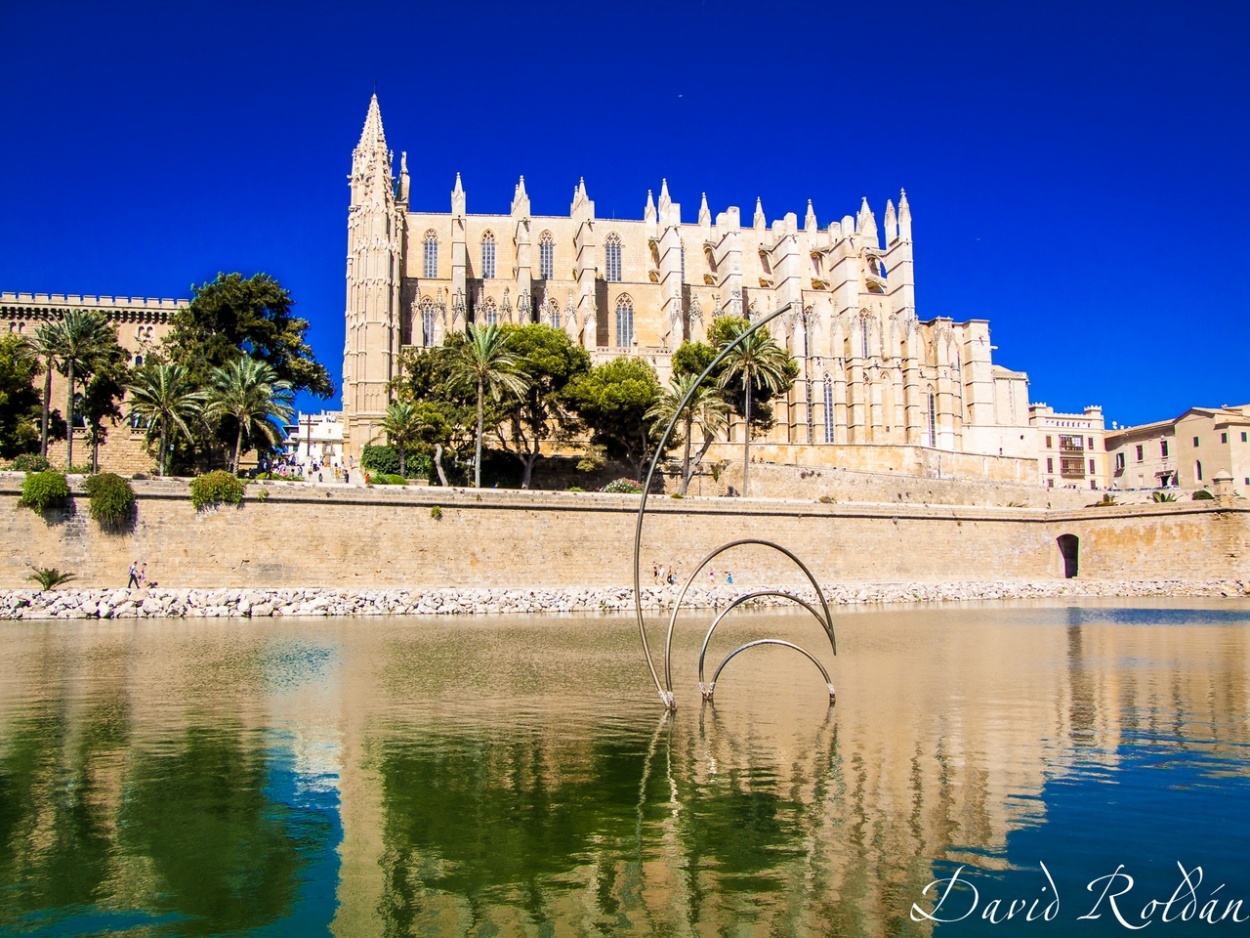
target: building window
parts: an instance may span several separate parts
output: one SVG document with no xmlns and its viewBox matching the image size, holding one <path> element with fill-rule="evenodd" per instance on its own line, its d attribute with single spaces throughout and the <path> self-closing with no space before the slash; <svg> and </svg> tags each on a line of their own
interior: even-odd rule
<svg viewBox="0 0 1250 938">
<path fill-rule="evenodd" d="M 1242 431 L 1240 437 L 1242 442 L 1248 442 L 1248 432 Z"/>
<path fill-rule="evenodd" d="M 1144 458 L 1144 449 L 1143 445 L 1139 444 L 1135 448 L 1136 461 L 1140 463 Z"/>
<path fill-rule="evenodd" d="M 1202 465 L 1200 461 L 1195 461 L 1195 474 L 1197 481 L 1203 481 L 1203 474 Z"/>
<path fill-rule="evenodd" d="M 1089 460 L 1088 471 L 1092 475 L 1096 472 L 1095 466 L 1095 462 L 1094 458 Z"/>
<path fill-rule="evenodd" d="M 540 237 L 540 278 L 549 279 L 553 277 L 554 265 L 554 240 L 551 231 L 543 231 Z"/>
<path fill-rule="evenodd" d="M 488 231 L 483 235 L 481 246 L 482 278 L 493 279 L 496 275 L 496 247 L 495 238 L 492 232 Z"/>
<path fill-rule="evenodd" d="M 1220 440 L 1222 444 L 1227 444 L 1228 440 L 1228 436 L 1227 432 L 1222 432 L 1221 435 L 1221 440 Z"/>
<path fill-rule="evenodd" d="M 634 326 L 634 313 L 632 302 L 628 296 L 621 296 L 618 300 L 616 306 L 616 346 L 621 347 L 632 345 L 634 336 L 633 330 Z"/>
<path fill-rule="evenodd" d="M 1046 472 L 1049 474 L 1053 474 L 1054 470 L 1054 464 L 1053 457 L 1047 457 L 1046 462 Z"/>
<path fill-rule="evenodd" d="M 608 235 L 605 244 L 606 261 L 605 266 L 605 274 L 608 282 L 620 282 L 622 278 L 621 266 L 621 242 L 619 236 L 614 233 Z"/>
<path fill-rule="evenodd" d="M 933 392 L 928 393 L 928 445 L 936 448 L 936 398 Z"/>
<path fill-rule="evenodd" d="M 1194 447 L 1198 447 L 1200 445 L 1198 436 L 1194 436 L 1193 439 L 1193 445 Z"/>
<path fill-rule="evenodd" d="M 499 320 L 497 307 L 493 298 L 487 298 L 484 304 L 483 313 L 484 323 L 489 326 L 494 326 L 498 324 Z"/>
<path fill-rule="evenodd" d="M 1052 437 L 1051 435 L 1046 435 L 1045 440 L 1045 448 L 1049 449 L 1053 448 Z"/>
<path fill-rule="evenodd" d="M 1090 451 L 1094 449 L 1094 441 L 1092 437 L 1088 437 L 1087 440 L 1087 447 Z"/>
<path fill-rule="evenodd" d="M 1160 445 L 1161 457 L 1166 458 L 1169 454 L 1169 448 L 1167 440 L 1161 440 Z"/>
<path fill-rule="evenodd" d="M 428 297 L 423 300 L 421 308 L 422 325 L 423 335 L 423 346 L 428 347 L 434 345 L 435 315 L 434 302 Z"/>
<path fill-rule="evenodd" d="M 438 237 L 432 229 L 425 233 L 424 240 L 424 278 L 437 278 Z"/>
<path fill-rule="evenodd" d="M 865 359 L 869 356 L 869 327 L 867 317 L 861 317 L 861 336 L 862 354 Z"/>
<path fill-rule="evenodd" d="M 824 439 L 826 443 L 833 443 L 835 438 L 833 391 L 833 384 L 831 376 L 826 373 L 823 383 L 824 415 Z"/>
<path fill-rule="evenodd" d="M 1126 462 L 1124 452 L 1117 452 L 1115 455 L 1114 464 L 1116 470 L 1124 470 Z"/>
</svg>

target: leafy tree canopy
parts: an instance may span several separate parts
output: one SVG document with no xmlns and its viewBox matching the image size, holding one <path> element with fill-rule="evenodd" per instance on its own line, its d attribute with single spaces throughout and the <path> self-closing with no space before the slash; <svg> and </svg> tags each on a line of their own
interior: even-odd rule
<svg viewBox="0 0 1250 938">
<path fill-rule="evenodd" d="M 565 399 L 592 432 L 592 443 L 605 446 L 609 455 L 626 458 L 634 462 L 640 474 L 651 457 L 653 448 L 661 432 L 647 415 L 660 396 L 661 390 L 657 375 L 649 363 L 639 358 L 621 357 L 594 368 L 571 381 L 564 392 Z"/>
<path fill-rule="evenodd" d="M 246 279 L 239 273 L 219 273 L 215 281 L 192 287 L 193 297 L 188 307 L 177 312 L 172 319 L 172 329 L 165 341 L 168 357 L 174 362 L 187 366 L 198 385 L 208 385 L 210 369 L 222 367 L 246 355 L 267 363 L 274 369 L 279 380 L 287 382 L 294 391 L 307 391 L 323 398 L 331 396 L 334 390 L 328 370 L 316 360 L 313 351 L 304 338 L 309 322 L 292 315 L 293 302 L 288 291 L 268 274 L 258 273 Z"/>
<path fill-rule="evenodd" d="M 36 357 L 28 351 L 22 339 L 15 335 L 7 335 L 0 339 L 0 457 L 9 459 L 23 453 L 38 452 L 40 438 L 41 398 L 31 383 L 41 369 Z"/>
</svg>

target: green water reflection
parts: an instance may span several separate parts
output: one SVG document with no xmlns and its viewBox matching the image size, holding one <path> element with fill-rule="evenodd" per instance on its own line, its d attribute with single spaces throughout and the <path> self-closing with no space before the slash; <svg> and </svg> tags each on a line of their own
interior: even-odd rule
<svg viewBox="0 0 1250 938">
<path fill-rule="evenodd" d="M 838 708 L 829 710 L 823 684 L 801 659 L 768 651 L 738 659 L 720 682 L 715 708 L 700 705 L 694 689 L 697 628 L 677 650 L 680 710 L 665 717 L 649 692 L 630 622 L 599 619 L 5 624 L 0 661 L 0 932 L 12 934 L 257 935 L 383 935 L 928 934 L 933 925 L 912 920 L 911 908 L 939 872 L 964 862 L 995 875 L 1037 860 L 1012 853 L 1012 843 L 1056 855 L 1085 836 L 1084 854 L 1128 842 L 1123 824 L 1152 825 L 1152 841 L 1183 845 L 1194 832 L 1171 802 L 1168 786 L 1133 786 L 1183 757 L 1217 826 L 1224 801 L 1246 795 L 1250 683 L 1249 606 L 1234 604 L 1164 608 L 994 606 L 843 614 L 839 625 Z M 1164 790 L 1103 831 L 1083 812 L 1075 835 L 1063 827 L 1069 796 L 1094 778 L 1125 790 Z M 804 617 L 742 618 L 725 626 L 727 646 L 762 631 L 805 640 Z M 1123 755 L 1144 741 L 1161 752 L 1156 760 Z M 1188 782 L 1183 808 L 1197 812 Z"/>
</svg>

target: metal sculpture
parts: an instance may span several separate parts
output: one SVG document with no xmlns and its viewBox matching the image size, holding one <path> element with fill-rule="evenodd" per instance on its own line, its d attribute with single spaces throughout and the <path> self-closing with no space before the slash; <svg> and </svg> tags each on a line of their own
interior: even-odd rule
<svg viewBox="0 0 1250 938">
<path fill-rule="evenodd" d="M 718 625 L 729 612 L 750 600 L 765 596 L 772 596 L 787 599 L 806 609 L 822 626 L 830 643 L 832 653 L 836 655 L 836 642 L 830 609 L 817 581 L 805 564 L 789 550 L 772 542 L 755 539 L 735 540 L 719 546 L 702 559 L 685 583 L 672 609 L 665 643 L 664 666 L 664 683 L 660 681 L 650 649 L 642 607 L 640 558 L 643 526 L 649 490 L 661 455 L 678 421 L 701 384 L 731 351 L 752 334 L 791 309 L 793 305 L 788 303 L 752 324 L 723 349 L 696 379 L 671 418 L 657 446 L 644 480 L 636 526 L 633 563 L 635 612 L 645 659 L 665 710 L 675 710 L 671 665 L 672 639 L 678 615 L 687 592 L 697 576 L 711 560 L 726 550 L 743 545 L 754 545 L 778 551 L 795 563 L 811 583 L 819 600 L 819 610 L 795 594 L 782 590 L 761 590 L 744 594 L 734 599 L 725 610 L 716 616 L 705 637 L 699 658 L 699 685 L 703 699 L 711 701 L 717 680 L 728 662 L 745 650 L 763 645 L 781 646 L 797 651 L 815 664 L 825 679 L 831 706 L 835 701 L 835 691 L 827 670 L 814 655 L 797 645 L 778 639 L 762 639 L 746 643 L 734 649 L 721 661 L 709 683 L 704 681 L 704 662 L 709 642 Z"/>
</svg>

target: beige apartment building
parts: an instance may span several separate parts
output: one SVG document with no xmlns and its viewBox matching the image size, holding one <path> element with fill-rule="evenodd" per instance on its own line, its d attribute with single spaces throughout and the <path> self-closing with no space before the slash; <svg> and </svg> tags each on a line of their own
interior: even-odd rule
<svg viewBox="0 0 1250 938">
<path fill-rule="evenodd" d="M 190 302 L 185 299 L 153 299 L 81 295 L 41 294 L 0 292 L 0 328 L 6 328 L 9 334 L 32 335 L 44 323 L 61 318 L 70 309 L 92 310 L 100 314 L 116 328 L 119 344 L 130 353 L 130 366 L 141 365 L 150 350 L 157 346 L 170 329 L 170 317 Z M 155 463 L 145 444 L 143 428 L 122 424 L 106 427 L 107 436 L 98 451 L 101 470 L 120 472 L 150 471 Z M 74 429 L 74 460 L 77 465 L 87 465 L 92 459 L 85 426 L 79 418 Z M 54 370 L 51 397 L 52 406 L 65 416 L 67 396 L 64 376 Z M 67 444 L 60 440 L 49 445 L 49 459 L 56 465 L 64 465 Z"/>
<path fill-rule="evenodd" d="M 1208 488 L 1217 472 L 1226 471 L 1232 475 L 1234 488 L 1243 491 L 1250 489 L 1250 404 L 1215 408 L 1193 407 L 1174 419 L 1110 430 L 1105 437 L 1112 486 L 1124 489 L 1170 487 L 1193 489 Z"/>
<path fill-rule="evenodd" d="M 1081 414 L 1056 413 L 1045 403 L 1030 405 L 1030 424 L 1035 428 L 1038 451 L 1038 467 L 1041 484 L 1048 488 L 1064 488 L 1096 489 L 1107 486 L 1107 456 L 1104 439 L 1105 431 L 1101 406 L 1087 406 Z"/>
<path fill-rule="evenodd" d="M 800 375 L 789 395 L 775 406 L 776 426 L 762 443 L 802 449 L 798 461 L 811 465 L 872 465 L 881 453 L 891 466 L 956 465 L 960 455 L 975 455 L 976 472 L 991 478 L 1036 479 L 1036 441 L 1030 423 L 1026 375 L 994 364 L 988 322 L 918 317 L 915 298 L 911 210 L 905 192 L 886 203 L 880 224 L 865 198 L 856 212 L 821 224 L 810 200 L 801 218 L 792 211 L 769 221 L 758 198 L 749 216 L 733 205 L 713 213 L 704 194 L 694 218 L 684 218 L 665 181 L 639 201 L 641 219 L 600 219 L 584 179 L 575 185 L 567 214 L 539 214 L 520 179 L 511 204 L 480 215 L 468 213 L 469 191 L 458 175 L 451 186 L 447 212 L 418 211 L 405 153 L 395 174 L 375 95 L 351 162 L 343 403 L 346 453 L 358 457 L 370 428 L 380 425 L 403 348 L 435 345 L 468 323 L 542 322 L 564 330 L 599 363 L 621 355 L 645 358 L 666 382 L 672 353 L 683 341 L 703 339 L 715 316 L 732 315 L 754 320 L 784 308 L 769 328 L 800 364 Z"/>
</svg>

